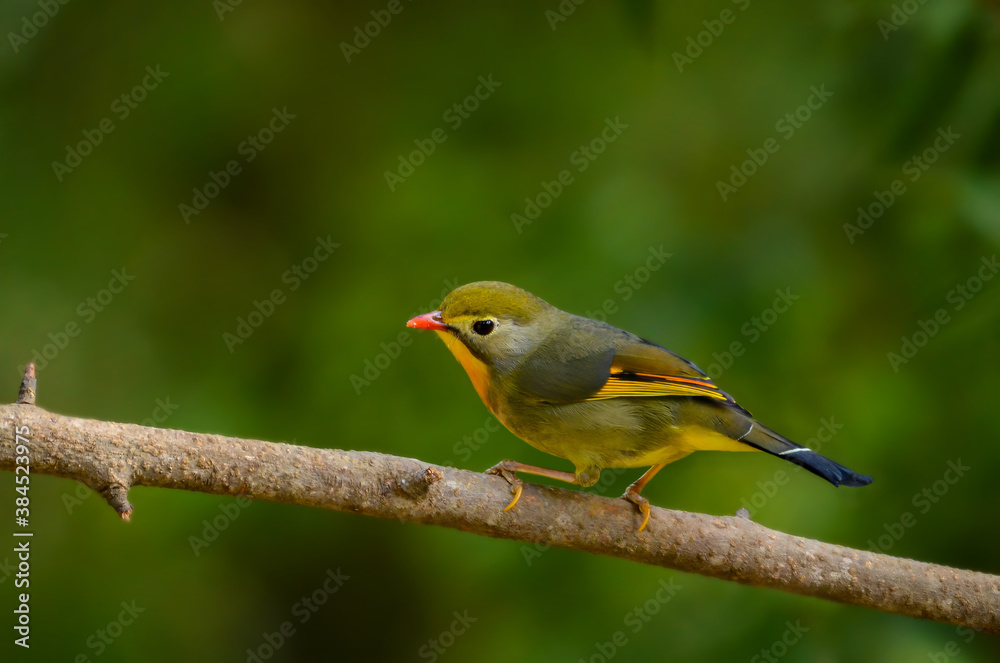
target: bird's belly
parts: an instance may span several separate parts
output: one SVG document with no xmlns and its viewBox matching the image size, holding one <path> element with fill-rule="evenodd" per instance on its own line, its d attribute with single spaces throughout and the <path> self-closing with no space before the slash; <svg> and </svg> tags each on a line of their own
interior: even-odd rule
<svg viewBox="0 0 1000 663">
<path fill-rule="evenodd" d="M 672 420 L 672 409 L 664 407 L 651 418 L 647 404 L 619 400 L 591 401 L 560 405 L 540 404 L 525 407 L 522 401 L 514 412 L 501 410 L 498 415 L 503 423 L 520 438 L 542 451 L 572 461 L 578 468 L 591 467 L 640 467 L 653 465 L 677 457 L 677 444 L 682 442 L 682 436 Z"/>
<path fill-rule="evenodd" d="M 522 401 L 513 413 L 501 411 L 498 416 L 511 431 L 533 446 L 547 453 L 570 460 L 578 467 L 645 467 L 670 462 L 697 450 L 752 451 L 756 450 L 692 419 L 687 399 L 610 399 L 561 405 L 539 404 L 525 407 Z"/>
</svg>

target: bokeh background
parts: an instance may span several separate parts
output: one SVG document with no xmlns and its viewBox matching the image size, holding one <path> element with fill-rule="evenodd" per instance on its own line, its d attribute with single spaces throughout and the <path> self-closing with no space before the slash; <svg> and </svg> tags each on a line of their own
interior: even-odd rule
<svg viewBox="0 0 1000 663">
<path fill-rule="evenodd" d="M 655 505 L 726 515 L 749 503 L 757 521 L 786 533 L 999 574 L 997 380 L 1000 370 L 1000 279 L 975 281 L 1000 250 L 1000 46 L 996 5 L 972 2 L 680 3 L 352 3 L 51 3 L 10 0 L 0 5 L 0 272 L 4 318 L 0 359 L 8 400 L 13 402 L 24 362 L 39 360 L 39 406 L 65 414 L 317 446 L 379 451 L 482 471 L 504 457 L 569 469 L 496 427 L 457 364 L 433 335 L 403 330 L 409 315 L 429 310 L 455 284 L 484 279 L 509 280 L 572 312 L 597 314 L 694 360 L 767 424 L 802 443 L 829 429 L 823 452 L 876 480 L 870 488 L 837 490 L 806 472 L 790 472 L 777 492 L 769 483 L 790 466 L 764 454 L 699 453 L 663 471 L 646 492 Z M 36 660 L 123 661 L 260 660 L 605 661 L 616 630 L 627 639 L 610 657 L 617 661 L 994 661 L 1000 646 L 988 636 L 857 608 L 571 552 L 338 513 L 142 487 L 133 490 L 134 522 L 125 526 L 98 496 L 68 480 L 37 476 L 33 483 L 32 649 L 27 653 L 11 644 L 12 576 L 0 573 L 6 653 Z M 240 343 L 226 339 L 277 288 L 284 298 Z M 300 602 L 338 572 L 349 577 L 303 624 Z M 603 493 L 617 496 L 641 470 L 609 475 Z M 565 169 L 571 179 L 553 200 L 540 195 Z M 918 335 L 940 308 L 949 318 L 931 337 Z M 0 493 L 13 511 L 13 474 L 1 473 Z M 204 548 L 193 544 L 213 521 L 226 525 Z M 319 238 L 339 245 L 326 260 L 312 262 Z M 272 651 L 266 641 L 286 623 L 295 630 Z M 680 587 L 666 604 L 655 601 L 662 581 Z M 773 306 L 779 290 L 798 298 L 780 314 Z M 123 601 L 144 611 L 120 628 Z M 898 362 L 906 338 L 921 346 Z M 636 631 L 636 607 L 652 611 Z M 873 216 L 858 227 L 859 206 Z"/>
</svg>

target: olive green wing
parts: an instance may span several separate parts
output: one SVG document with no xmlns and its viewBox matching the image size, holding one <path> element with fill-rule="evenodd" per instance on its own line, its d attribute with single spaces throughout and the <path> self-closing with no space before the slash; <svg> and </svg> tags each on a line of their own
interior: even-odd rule
<svg viewBox="0 0 1000 663">
<path fill-rule="evenodd" d="M 544 402 L 562 404 L 587 400 L 598 391 L 607 382 L 615 352 L 614 347 L 582 354 L 567 355 L 556 353 L 535 353 L 532 359 L 519 368 L 512 377 L 512 383 L 517 391 L 521 394 Z"/>
<path fill-rule="evenodd" d="M 513 385 L 521 394 L 551 403 L 562 403 L 632 397 L 663 397 L 667 396 L 706 397 L 724 402 L 744 411 L 728 394 L 722 391 L 697 366 L 661 347 L 609 326 L 600 325 L 598 336 L 592 332 L 599 323 L 588 320 L 579 320 L 555 339 L 550 338 L 510 376 Z"/>
</svg>

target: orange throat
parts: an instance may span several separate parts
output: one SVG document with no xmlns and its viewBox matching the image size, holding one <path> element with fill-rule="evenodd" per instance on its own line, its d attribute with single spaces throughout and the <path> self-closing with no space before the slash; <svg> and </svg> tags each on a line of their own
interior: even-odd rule
<svg viewBox="0 0 1000 663">
<path fill-rule="evenodd" d="M 489 396 L 490 376 L 487 366 L 480 360 L 473 355 L 459 339 L 449 332 L 445 331 L 435 331 L 462 366 L 470 378 L 475 389 L 486 406 L 492 411 L 492 407 Z"/>
</svg>

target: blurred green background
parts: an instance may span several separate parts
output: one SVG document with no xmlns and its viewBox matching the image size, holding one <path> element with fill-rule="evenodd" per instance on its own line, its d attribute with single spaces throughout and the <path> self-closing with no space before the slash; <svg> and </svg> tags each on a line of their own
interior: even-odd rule
<svg viewBox="0 0 1000 663">
<path fill-rule="evenodd" d="M 1000 364 L 1000 279 L 975 282 L 1000 250 L 1000 49 L 997 8 L 971 2 L 681 3 L 372 3 L 71 3 L 7 1 L 0 8 L 5 43 L 0 49 L 0 271 L 4 320 L 0 359 L 8 401 L 13 401 L 24 362 L 39 362 L 39 405 L 58 413 L 326 447 L 379 451 L 482 471 L 504 457 L 569 470 L 496 427 L 458 365 L 434 336 L 403 330 L 409 315 L 430 310 L 453 285 L 486 278 L 513 282 L 574 313 L 597 314 L 692 359 L 769 426 L 803 443 L 825 429 L 824 453 L 877 481 L 867 489 L 839 490 L 770 456 L 704 452 L 667 468 L 645 492 L 655 505 L 726 515 L 749 502 L 756 521 L 791 534 L 1000 574 L 995 508 L 1000 451 L 995 402 Z M 626 661 L 995 661 L 1000 647 L 987 636 L 857 608 L 571 552 L 332 512 L 140 487 L 133 490 L 134 522 L 124 526 L 100 497 L 68 480 L 37 476 L 33 485 L 32 649 L 26 653 L 11 644 L 12 576 L 0 573 L 7 651 L 38 660 L 121 661 L 259 660 Z M 191 537 L 206 537 L 206 520 L 226 527 L 195 555 Z M 617 496 L 641 471 L 623 472 L 602 492 Z M 301 599 L 317 592 L 326 601 L 303 622 Z M 250 316 L 275 289 L 282 291 L 269 316 Z M 0 503 L 13 501 L 13 474 L 1 473 Z M 331 595 L 320 589 L 337 570 L 349 578 Z M 680 587 L 665 604 L 655 601 L 662 580 Z M 773 308 L 778 289 L 798 298 L 781 313 Z M 258 324 L 247 338 L 229 342 L 249 316 Z M 318 238 L 340 246 L 313 263 Z M 144 611 L 119 627 L 123 601 Z"/>
</svg>

